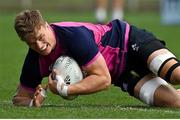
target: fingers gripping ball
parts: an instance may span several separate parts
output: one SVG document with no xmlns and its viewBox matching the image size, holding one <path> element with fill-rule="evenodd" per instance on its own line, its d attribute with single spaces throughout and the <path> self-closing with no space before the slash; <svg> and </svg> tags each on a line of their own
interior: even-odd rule
<svg viewBox="0 0 180 120">
<path fill-rule="evenodd" d="M 68 85 L 77 83 L 78 82 L 82 80 L 83 79 L 83 75 L 81 70 L 78 64 L 73 58 L 66 56 L 60 56 L 55 62 L 53 66 L 53 69 L 55 69 L 57 73 L 56 78 L 57 82 L 58 81 L 57 85 L 57 89 L 60 95 L 65 99 L 71 100 L 76 98 L 78 96 L 76 95 L 72 96 L 68 96 L 67 93 Z"/>
</svg>

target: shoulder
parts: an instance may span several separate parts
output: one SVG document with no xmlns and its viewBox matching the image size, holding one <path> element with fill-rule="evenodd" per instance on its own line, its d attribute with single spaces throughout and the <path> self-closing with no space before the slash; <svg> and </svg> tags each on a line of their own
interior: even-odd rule
<svg viewBox="0 0 180 120">
<path fill-rule="evenodd" d="M 74 25 L 70 26 L 71 25 L 64 26 L 66 25 L 61 26 L 61 24 L 51 24 L 51 25 L 55 30 L 57 34 L 61 34 L 61 37 L 72 37 L 77 36 L 75 37 L 80 36 L 91 34 L 92 34 L 92 31 L 85 27 L 86 26 L 81 25 L 77 26 Z"/>
<path fill-rule="evenodd" d="M 30 65 L 33 61 L 34 62 L 39 60 L 39 54 L 33 50 L 29 48 L 28 52 L 26 56 L 25 62 L 29 63 Z"/>
<path fill-rule="evenodd" d="M 62 44 L 67 51 L 70 56 L 71 56 L 81 65 L 87 64 L 98 52 L 98 48 L 96 44 L 94 39 L 94 35 L 93 32 L 84 26 L 83 25 L 77 26 L 62 26 L 54 25 L 56 28 L 56 35 L 57 33 Z"/>
</svg>

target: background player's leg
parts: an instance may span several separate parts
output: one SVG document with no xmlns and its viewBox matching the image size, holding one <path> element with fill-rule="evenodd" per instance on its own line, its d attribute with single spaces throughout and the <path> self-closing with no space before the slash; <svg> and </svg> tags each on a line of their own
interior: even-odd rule
<svg viewBox="0 0 180 120">
<path fill-rule="evenodd" d="M 107 15 L 107 8 L 108 4 L 107 6 L 108 2 L 107 0 L 96 0 L 96 3 L 95 16 L 98 23 L 104 23 L 106 19 Z"/>
<path fill-rule="evenodd" d="M 123 20 L 124 16 L 124 11 L 123 13 L 124 7 L 124 0 L 113 0 L 112 7 L 112 20 L 116 19 Z"/>
</svg>

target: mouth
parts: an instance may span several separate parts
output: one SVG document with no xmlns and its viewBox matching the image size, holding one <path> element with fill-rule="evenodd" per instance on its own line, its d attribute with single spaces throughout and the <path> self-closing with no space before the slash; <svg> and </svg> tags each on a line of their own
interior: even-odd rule
<svg viewBox="0 0 180 120">
<path fill-rule="evenodd" d="M 47 44 L 43 46 L 40 51 L 42 52 L 46 50 L 48 46 Z"/>
</svg>

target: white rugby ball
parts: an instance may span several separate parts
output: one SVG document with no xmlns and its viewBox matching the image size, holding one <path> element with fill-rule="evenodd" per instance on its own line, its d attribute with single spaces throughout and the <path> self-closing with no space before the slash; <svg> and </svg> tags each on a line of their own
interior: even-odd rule
<svg viewBox="0 0 180 120">
<path fill-rule="evenodd" d="M 74 84 L 82 80 L 83 78 L 83 74 L 78 64 L 72 57 L 66 56 L 60 56 L 55 62 L 53 66 L 53 69 L 57 69 L 55 70 L 59 73 L 57 74 L 60 75 L 63 79 L 66 85 Z M 71 100 L 76 98 L 78 96 L 74 95 L 76 96 L 72 95 L 74 96 L 67 96 L 62 98 L 66 99 Z"/>
</svg>

